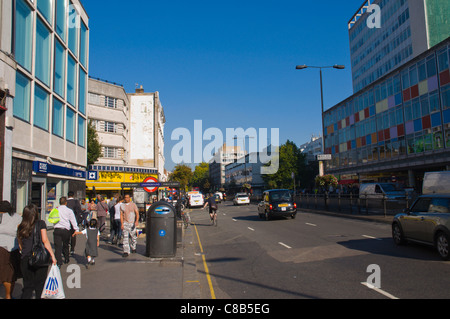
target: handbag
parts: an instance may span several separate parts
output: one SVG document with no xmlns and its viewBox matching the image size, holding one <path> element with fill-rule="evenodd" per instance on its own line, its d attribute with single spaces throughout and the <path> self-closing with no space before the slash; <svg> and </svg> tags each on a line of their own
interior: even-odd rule
<svg viewBox="0 0 450 319">
<path fill-rule="evenodd" d="M 46 267 L 50 265 L 50 254 L 45 247 L 41 239 L 40 231 L 37 231 L 37 227 L 38 225 L 37 222 L 34 228 L 33 241 L 33 243 L 31 255 L 28 262 L 29 262 L 29 266 L 35 268 Z"/>
</svg>

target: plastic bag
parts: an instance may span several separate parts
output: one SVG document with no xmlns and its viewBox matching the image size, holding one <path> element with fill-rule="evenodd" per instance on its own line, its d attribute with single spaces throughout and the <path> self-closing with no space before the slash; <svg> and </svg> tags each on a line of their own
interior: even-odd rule
<svg viewBox="0 0 450 319">
<path fill-rule="evenodd" d="M 64 291 L 63 284 L 59 267 L 53 264 L 47 277 L 41 297 L 43 299 L 65 299 L 65 295 Z"/>
</svg>

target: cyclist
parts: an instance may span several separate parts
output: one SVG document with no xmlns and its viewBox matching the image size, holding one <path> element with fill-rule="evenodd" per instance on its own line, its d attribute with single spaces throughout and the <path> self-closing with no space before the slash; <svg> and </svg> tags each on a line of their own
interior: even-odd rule
<svg viewBox="0 0 450 319">
<path fill-rule="evenodd" d="M 211 220 L 211 224 L 213 224 L 215 223 L 217 210 L 218 209 L 217 204 L 215 198 L 211 192 L 208 199 L 203 207 L 204 210 L 207 207 L 205 206 L 209 206 L 209 212 Z"/>
</svg>

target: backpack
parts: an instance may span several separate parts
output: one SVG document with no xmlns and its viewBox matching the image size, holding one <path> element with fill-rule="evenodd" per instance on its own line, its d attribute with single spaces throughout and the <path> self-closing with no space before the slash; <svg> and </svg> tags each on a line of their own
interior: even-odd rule
<svg viewBox="0 0 450 319">
<path fill-rule="evenodd" d="M 57 224 L 60 220 L 59 212 L 57 208 L 54 208 L 50 213 L 48 219 L 49 222 L 53 224 Z"/>
</svg>

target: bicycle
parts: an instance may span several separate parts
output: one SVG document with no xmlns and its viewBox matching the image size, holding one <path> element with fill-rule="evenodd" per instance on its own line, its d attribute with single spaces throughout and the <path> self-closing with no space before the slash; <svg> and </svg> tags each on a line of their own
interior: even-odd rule
<svg viewBox="0 0 450 319">
<path fill-rule="evenodd" d="M 190 217 L 189 212 L 187 212 L 183 210 L 181 214 L 185 229 L 187 229 L 189 226 L 191 222 L 191 221 Z"/>
</svg>

